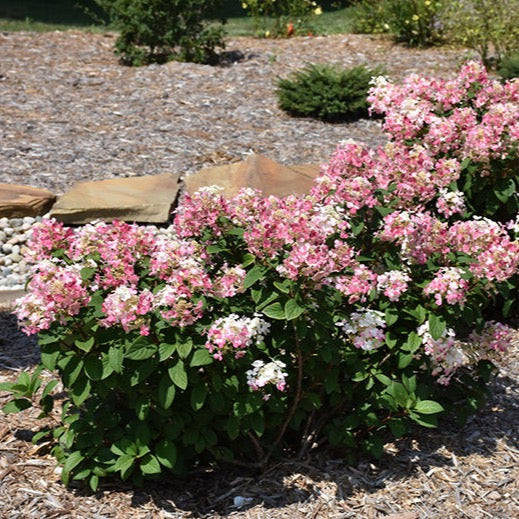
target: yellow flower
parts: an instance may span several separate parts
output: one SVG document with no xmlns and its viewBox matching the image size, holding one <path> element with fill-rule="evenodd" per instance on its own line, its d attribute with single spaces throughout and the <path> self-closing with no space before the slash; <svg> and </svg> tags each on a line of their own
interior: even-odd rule
<svg viewBox="0 0 519 519">
<path fill-rule="evenodd" d="M 314 14 L 318 16 L 322 14 L 322 8 L 318 6 L 314 11 Z"/>
<path fill-rule="evenodd" d="M 414 14 L 412 18 L 413 20 L 414 21 L 418 21 L 419 19 L 419 17 L 416 13 L 415 16 Z"/>
<path fill-rule="evenodd" d="M 248 6 L 246 2 L 242 2 L 242 4 L 241 4 L 243 9 L 247 9 Z"/>
</svg>

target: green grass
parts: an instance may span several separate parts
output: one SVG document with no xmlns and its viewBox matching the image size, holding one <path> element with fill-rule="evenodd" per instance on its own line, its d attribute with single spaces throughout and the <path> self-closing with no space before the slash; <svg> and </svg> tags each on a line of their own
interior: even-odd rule
<svg viewBox="0 0 519 519">
<path fill-rule="evenodd" d="M 40 32 L 78 28 L 92 30 L 106 30 L 107 26 L 102 23 L 102 13 L 93 0 L 0 0 L 0 31 L 33 31 Z M 252 20 L 241 7 L 241 2 L 237 0 L 224 0 L 221 8 L 215 16 L 215 20 L 220 17 L 227 18 L 225 29 L 229 36 L 255 36 L 255 28 Z M 350 32 L 351 26 L 347 8 L 337 10 L 329 7 L 321 16 L 315 18 L 313 25 L 315 34 L 322 34 L 345 33 Z M 93 17 L 88 13 L 94 13 Z"/>
</svg>

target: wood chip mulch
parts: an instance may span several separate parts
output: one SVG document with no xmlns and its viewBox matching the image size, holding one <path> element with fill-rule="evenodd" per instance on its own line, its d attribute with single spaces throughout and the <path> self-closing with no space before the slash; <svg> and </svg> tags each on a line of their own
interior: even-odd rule
<svg viewBox="0 0 519 519">
<path fill-rule="evenodd" d="M 276 107 L 274 80 L 310 62 L 333 62 L 346 66 L 361 64 L 384 64 L 390 75 L 397 79 L 414 72 L 451 77 L 468 52 L 460 48 L 409 50 L 385 39 L 354 35 L 294 39 L 278 41 L 237 38 L 228 40 L 229 64 L 219 67 L 174 63 L 131 70 L 118 64 L 111 52 L 114 36 L 71 32 L 41 34 L 0 32 L 0 182 L 29 184 L 63 193 L 74 181 L 171 172 L 191 173 L 205 166 L 240 160 L 252 150 L 285 164 L 326 162 L 340 140 L 354 138 L 375 145 L 383 140 L 377 121 L 333 125 L 288 117 Z M 519 346 L 513 344 L 498 377 L 493 381 L 488 405 L 461 429 L 449 421 L 437 430 L 417 429 L 411 437 L 387 445 L 384 457 L 378 464 L 366 459 L 352 467 L 333 453 L 319 452 L 304 460 L 283 460 L 271 465 L 262 475 L 235 470 L 199 471 L 184 481 L 167 481 L 140 489 L 105 482 L 94 496 L 79 488 L 63 488 L 54 460 L 46 452 L 47 445 L 33 446 L 30 435 L 42 425 L 32 410 L 0 417 L 0 519 L 31 518 L 137 518 L 229 517 L 244 518 L 379 518 L 405 519 L 432 518 L 479 518 L 508 519 L 519 516 L 519 448 L 517 430 L 519 419 Z M 0 311 L 0 381 L 14 380 L 20 370 L 33 370 L 39 358 L 36 343 L 19 332 L 14 317 Z M 8 400 L 6 394 L 0 394 L 0 406 Z"/>
</svg>

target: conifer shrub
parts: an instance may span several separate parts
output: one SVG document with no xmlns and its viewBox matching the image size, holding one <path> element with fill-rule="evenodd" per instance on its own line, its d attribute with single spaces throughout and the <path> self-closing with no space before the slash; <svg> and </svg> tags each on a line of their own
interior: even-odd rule
<svg viewBox="0 0 519 519">
<path fill-rule="evenodd" d="M 517 51 L 508 55 L 503 58 L 497 71 L 500 76 L 503 80 L 507 80 L 519 77 L 519 51 Z"/>
<path fill-rule="evenodd" d="M 214 10 L 218 0 L 95 0 L 98 5 L 106 11 L 112 24 L 120 32 L 115 44 L 115 52 L 124 64 L 136 66 L 157 62 L 161 63 L 172 60 L 200 63 L 209 63 L 217 60 L 216 48 L 224 48 L 223 27 L 207 27 L 203 20 Z"/>
<path fill-rule="evenodd" d="M 279 79 L 277 85 L 277 91 L 279 107 L 291 115 L 298 117 L 310 117 L 320 119 L 327 122 L 338 122 L 358 119 L 368 115 L 368 105 L 366 99 L 372 76 L 378 74 L 380 70 L 370 69 L 362 65 L 347 69 L 342 69 L 329 64 L 308 64 L 307 66 L 286 78 Z"/>
</svg>

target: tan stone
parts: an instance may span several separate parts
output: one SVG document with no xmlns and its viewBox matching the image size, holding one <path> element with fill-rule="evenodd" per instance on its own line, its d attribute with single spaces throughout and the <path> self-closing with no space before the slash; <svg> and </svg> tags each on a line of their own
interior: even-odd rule
<svg viewBox="0 0 519 519">
<path fill-rule="evenodd" d="M 179 174 L 163 174 L 159 175 L 125 178 L 116 178 L 99 181 L 77 183 L 57 201 L 51 211 L 51 216 L 65 223 L 74 224 L 82 224 L 98 219 L 109 221 L 117 219 L 129 222 L 158 223 L 164 223 L 168 221 L 171 210 L 179 190 Z"/>
<path fill-rule="evenodd" d="M 16 300 L 21 297 L 27 293 L 22 289 L 18 290 L 6 290 L 0 289 L 0 312 L 6 311 L 10 311 L 14 309 Z"/>
<path fill-rule="evenodd" d="M 273 195 L 281 197 L 293 194 L 304 194 L 309 192 L 313 184 L 315 177 L 319 174 L 320 166 L 312 164 L 291 166 L 284 166 L 264 156 L 253 154 L 244 161 L 227 165 L 205 168 L 194 174 L 188 176 L 184 179 L 186 191 L 190 194 L 205 186 L 218 185 L 224 189 L 223 194 L 227 197 L 235 196 L 242 188 L 247 187 L 261 190 L 265 196 Z"/>
<path fill-rule="evenodd" d="M 0 217 L 17 218 L 27 216 L 37 216 L 45 214 L 53 204 L 56 199 L 55 195 L 49 191 L 33 187 L 13 184 L 2 184 L 0 186 Z"/>
</svg>

